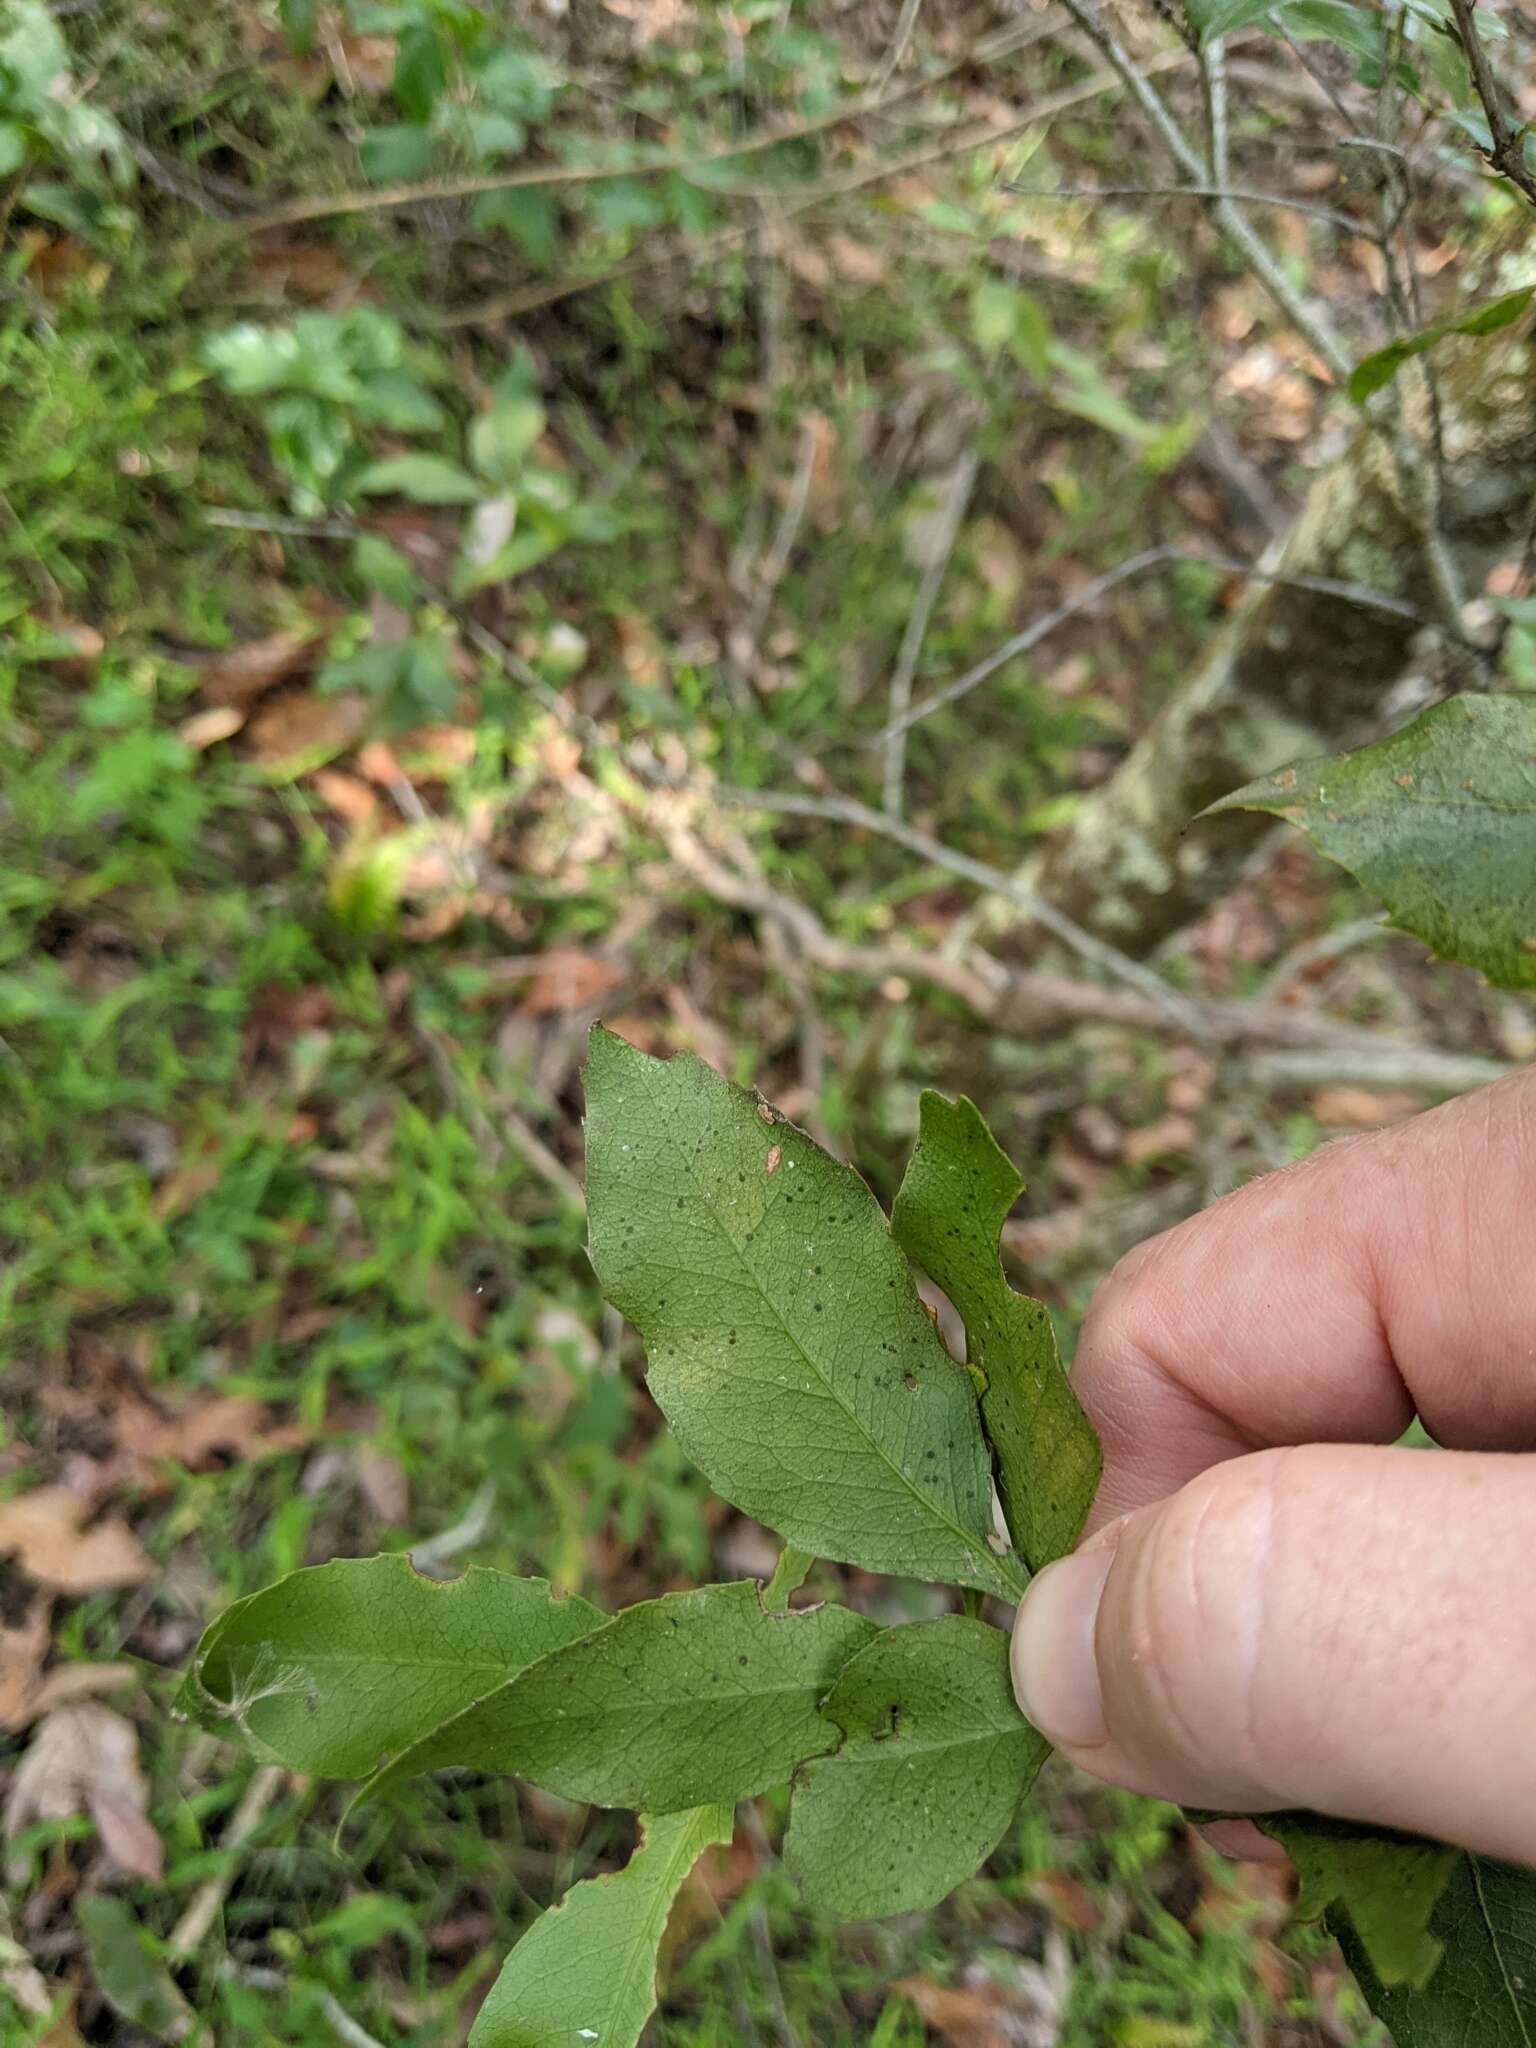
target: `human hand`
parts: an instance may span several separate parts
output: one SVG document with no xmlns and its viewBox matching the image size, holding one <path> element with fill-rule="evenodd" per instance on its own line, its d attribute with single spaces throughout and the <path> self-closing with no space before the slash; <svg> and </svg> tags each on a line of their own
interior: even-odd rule
<svg viewBox="0 0 1536 2048">
<path fill-rule="evenodd" d="M 1536 1290 L 1536 1069 L 1387 1130 L 1328 1146 L 1297 1166 L 1252 1184 L 1126 1256 L 1100 1288 L 1083 1327 L 1072 1382 L 1103 1439 L 1106 1467 L 1082 1547 L 1037 1576 L 1020 1607 L 1012 1648 L 1022 1709 L 1076 1764 L 1109 1781 L 1184 1804 L 1242 1812 L 1304 1807 L 1420 1832 L 1503 1858 L 1536 1863 L 1536 1460 Z M 1390 1449 L 1416 1411 L 1443 1450 Z"/>
</svg>

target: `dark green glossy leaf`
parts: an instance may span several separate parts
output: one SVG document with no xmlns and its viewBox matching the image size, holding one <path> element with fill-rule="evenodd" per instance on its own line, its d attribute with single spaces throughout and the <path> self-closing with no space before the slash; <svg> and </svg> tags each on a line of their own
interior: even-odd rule
<svg viewBox="0 0 1536 2048">
<path fill-rule="evenodd" d="M 1441 1945 L 1445 1954 L 1426 1985 L 1419 1987 L 1384 1984 L 1350 1919 L 1330 1911 L 1328 1918 L 1373 2012 L 1387 2024 L 1397 2048 L 1529 2048 L 1536 2039 L 1536 1873 L 1481 1857 L 1459 1855 L 1429 1922 L 1429 1937 Z"/>
<path fill-rule="evenodd" d="M 998 1257 L 999 1233 L 1024 1183 L 995 1141 L 975 1105 L 963 1097 L 952 1103 L 931 1090 L 921 1098 L 919 1139 L 892 1209 L 896 1240 L 946 1293 L 964 1320 L 971 1360 L 987 1380 L 981 1403 L 984 1427 L 996 1457 L 999 1490 L 1012 1537 L 1033 1571 L 1065 1553 L 1077 1539 L 1096 1490 L 1102 1461 L 1097 1435 L 1075 1398 L 1061 1365 L 1051 1319 L 1042 1303 L 1015 1293 L 1004 1280 Z"/>
<path fill-rule="evenodd" d="M 1249 785 L 1210 807 L 1213 812 L 1243 808 L 1268 812 L 1301 826 L 1328 857 L 1340 863 L 1385 902 L 1395 924 L 1422 939 L 1440 956 L 1473 965 L 1500 986 L 1536 988 L 1536 699 L 1468 694 L 1436 705 L 1394 736 L 1349 754 L 1306 761 Z"/>
<path fill-rule="evenodd" d="M 1301 1919 L 1348 1916 L 1356 1945 L 1368 1959 L 1373 1973 L 1383 1984 L 1419 1988 L 1428 1983 L 1441 1959 L 1442 1945 L 1427 1929 L 1460 1852 L 1444 1845 L 1310 1813 L 1261 1815 L 1258 1825 L 1282 1845 L 1297 1869 L 1301 1885 L 1296 1911 Z"/>
</svg>

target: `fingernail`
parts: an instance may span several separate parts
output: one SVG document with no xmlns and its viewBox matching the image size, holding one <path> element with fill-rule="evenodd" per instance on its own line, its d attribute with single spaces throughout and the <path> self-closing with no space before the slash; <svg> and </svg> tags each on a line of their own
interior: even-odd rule
<svg viewBox="0 0 1536 2048">
<path fill-rule="evenodd" d="M 1011 1667 L 1016 1699 L 1026 1718 L 1055 1744 L 1089 1748 L 1108 1740 L 1094 1648 L 1096 1619 L 1104 1586 L 1115 1556 L 1112 1547 L 1075 1553 L 1046 1567 L 1033 1579 L 1018 1609 L 1012 1638 Z"/>
</svg>

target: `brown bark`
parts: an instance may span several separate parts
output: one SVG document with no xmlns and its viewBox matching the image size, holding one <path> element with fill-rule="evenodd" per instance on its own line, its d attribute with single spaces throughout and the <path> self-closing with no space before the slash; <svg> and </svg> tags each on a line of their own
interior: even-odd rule
<svg viewBox="0 0 1536 2048">
<path fill-rule="evenodd" d="M 1355 744 L 1381 728 L 1384 699 L 1404 670 L 1419 627 L 1411 620 L 1339 597 L 1281 584 L 1255 585 L 1188 682 L 1166 703 L 1112 778 L 1088 798 L 1069 827 L 1023 874 L 1029 886 L 1095 933 L 1131 953 L 1146 953 L 1222 894 L 1271 821 L 1236 813 L 1192 824 L 1203 807 L 1243 783 L 1293 760 Z M 1536 494 L 1536 384 L 1528 341 L 1517 332 L 1502 346 L 1466 343 L 1441 378 L 1448 404 L 1440 529 L 1468 593 L 1477 593 L 1492 562 L 1522 546 Z M 1354 583 L 1432 614 L 1422 538 L 1398 494 L 1392 461 L 1379 439 L 1361 431 L 1338 463 L 1317 480 L 1275 566 L 1279 573 Z M 984 920 L 995 933 L 1018 922 L 1018 911 L 999 905 Z"/>
</svg>

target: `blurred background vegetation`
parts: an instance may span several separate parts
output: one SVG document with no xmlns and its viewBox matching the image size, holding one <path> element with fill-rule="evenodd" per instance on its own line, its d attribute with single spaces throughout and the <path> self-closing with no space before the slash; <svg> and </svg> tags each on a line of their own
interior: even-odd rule
<svg viewBox="0 0 1536 2048">
<path fill-rule="evenodd" d="M 1387 1122 L 1536 1053 L 1531 1009 L 1382 932 L 1364 896 L 1262 820 L 1185 831 L 1201 802 L 1277 761 L 1383 729 L 1450 688 L 1530 685 L 1532 398 L 1523 325 L 1415 361 L 1367 425 L 1339 391 L 1344 365 L 1479 293 L 1525 283 L 1522 198 L 1478 153 L 1497 144 L 1440 0 L 1091 15 L 1051 0 L 392 0 L 0 1 L 0 1331 L 0 1750 L 7 1916 L 0 1924 L 0 2036 L 9 2044 L 199 2042 L 433 2048 L 460 2042 L 505 1947 L 573 1879 L 623 1862 L 630 1824 L 502 1781 L 429 1780 L 336 1834 L 337 1800 L 170 1719 L 177 1670 L 212 1612 L 300 1563 L 396 1547 L 447 1573 L 472 1560 L 546 1574 L 604 1604 L 772 1565 L 772 1540 L 709 1495 L 647 1403 L 634 1338 L 602 1307 L 583 1253 L 579 1058 L 592 1018 L 756 1084 L 890 1196 L 926 1084 L 971 1093 L 1031 1179 L 1007 1249 L 1069 1334 L 1098 1276 L 1135 1241 L 1334 1134 Z M 986 1869 L 933 1916 L 841 1929 L 807 1917 L 777 1861 L 773 1799 L 692 1880 L 669 1933 L 655 2043 L 978 2048 L 1310 2048 L 1378 2039 L 1336 1957 L 1265 1870 L 1221 1863 L 1164 1809 L 1056 1774 Z M 1175 153 L 1129 79 L 1153 86 L 1262 244 L 1260 269 Z M 1523 13 L 1479 14 L 1516 120 L 1536 106 Z M 827 1589 L 894 1620 L 952 1597 L 821 1566 Z"/>
</svg>

